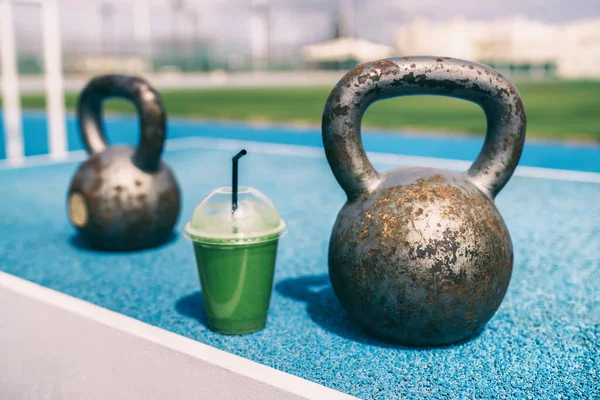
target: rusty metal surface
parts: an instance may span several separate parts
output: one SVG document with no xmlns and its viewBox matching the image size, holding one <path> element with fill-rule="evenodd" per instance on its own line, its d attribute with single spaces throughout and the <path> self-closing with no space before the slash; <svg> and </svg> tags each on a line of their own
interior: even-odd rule
<svg viewBox="0 0 600 400">
<path fill-rule="evenodd" d="M 82 92 L 78 105 L 79 124 L 84 144 L 91 155 L 89 159 L 80 166 L 71 183 L 68 194 L 69 217 L 83 239 L 92 247 L 107 250 L 133 250 L 156 246 L 168 240 L 179 215 L 181 199 L 179 187 L 173 174 L 167 165 L 160 160 L 166 133 L 166 114 L 157 92 L 142 79 L 119 75 L 108 75 L 93 79 Z M 102 102 L 111 97 L 122 97 L 135 103 L 140 119 L 141 136 L 137 149 L 123 146 L 108 147 L 102 124 Z"/>
<path fill-rule="evenodd" d="M 406 57 L 377 61 L 362 65 L 347 73 L 332 91 L 325 106 L 322 125 L 324 148 L 333 173 L 348 197 L 333 227 L 329 250 L 329 272 L 334 292 L 344 307 L 366 331 L 379 338 L 412 346 L 446 345 L 468 338 L 482 328 L 499 307 L 508 287 L 513 265 L 512 243 L 507 229 L 493 202 L 494 198 L 510 178 L 518 163 L 524 144 L 526 123 L 524 107 L 516 88 L 498 72 L 483 65 L 455 59 L 432 57 Z M 372 167 L 362 146 L 360 129 L 363 114 L 372 102 L 392 97 L 419 94 L 450 96 L 475 102 L 484 110 L 488 123 L 485 143 L 475 163 L 463 174 L 429 168 L 403 168 L 380 174 Z"/>
</svg>

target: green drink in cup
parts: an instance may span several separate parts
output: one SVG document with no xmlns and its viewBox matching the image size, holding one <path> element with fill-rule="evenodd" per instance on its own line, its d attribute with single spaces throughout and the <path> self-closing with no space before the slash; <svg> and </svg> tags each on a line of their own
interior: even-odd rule
<svg viewBox="0 0 600 400">
<path fill-rule="evenodd" d="M 262 193 L 254 188 L 237 186 L 237 160 L 247 152 L 243 150 L 233 158 L 233 187 L 218 188 L 212 192 L 199 203 L 185 229 L 186 236 L 192 240 L 200 279 L 204 304 L 210 329 L 223 334 L 242 334 L 254 332 L 265 328 L 272 288 L 278 242 L 285 230 L 285 225 L 271 201 Z"/>
</svg>

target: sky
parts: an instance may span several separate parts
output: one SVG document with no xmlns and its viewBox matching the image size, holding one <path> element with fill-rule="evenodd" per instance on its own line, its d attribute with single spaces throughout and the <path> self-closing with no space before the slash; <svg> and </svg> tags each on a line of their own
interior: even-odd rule
<svg viewBox="0 0 600 400">
<path fill-rule="evenodd" d="M 394 28 L 417 17 L 439 20 L 460 17 L 467 19 L 488 20 L 520 15 L 548 23 L 562 23 L 584 18 L 600 17 L 600 0 L 505 0 L 501 1 L 459 0 L 452 1 L 434 0 L 401 1 L 386 0 L 270 0 L 271 48 L 282 52 L 332 37 L 333 24 L 337 17 L 338 3 L 342 2 L 347 11 L 344 15 L 352 34 L 373 41 L 388 44 L 394 44 Z M 252 0 L 150 0 L 152 38 L 187 37 L 196 36 L 225 49 L 240 50 L 249 48 L 250 19 Z M 104 46 L 133 47 L 132 0 L 58 0 L 64 49 L 71 47 L 83 50 L 96 51 Z M 33 48 L 41 46 L 41 29 L 39 23 L 39 10 L 30 5 L 16 5 L 15 10 L 17 40 Z M 103 3 L 110 3 L 110 16 L 103 20 L 101 13 Z M 173 3 L 179 3 L 181 11 L 173 11 Z M 192 22 L 195 14 L 197 23 Z"/>
</svg>

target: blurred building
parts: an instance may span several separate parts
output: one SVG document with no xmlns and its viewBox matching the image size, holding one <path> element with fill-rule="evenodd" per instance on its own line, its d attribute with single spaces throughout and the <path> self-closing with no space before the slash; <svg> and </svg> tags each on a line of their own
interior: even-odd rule
<svg viewBox="0 0 600 400">
<path fill-rule="evenodd" d="M 424 19 L 416 19 L 409 23 L 398 27 L 395 31 L 395 40 L 398 51 L 403 55 L 430 55 L 455 57 L 485 63 L 512 75 L 543 76 L 556 76 L 566 78 L 600 78 L 600 19 L 582 20 L 564 24 L 551 25 L 518 16 L 514 18 L 491 21 L 470 21 L 458 18 L 439 22 L 435 22 Z"/>
</svg>

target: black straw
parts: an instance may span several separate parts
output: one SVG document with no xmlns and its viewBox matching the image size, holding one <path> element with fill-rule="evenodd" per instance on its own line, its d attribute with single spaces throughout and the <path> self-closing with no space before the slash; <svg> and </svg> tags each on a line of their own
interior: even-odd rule
<svg viewBox="0 0 600 400">
<path fill-rule="evenodd" d="M 247 154 L 247 150 L 243 149 L 232 158 L 233 167 L 232 174 L 232 214 L 236 211 L 238 207 L 238 160 L 243 156 Z"/>
</svg>

